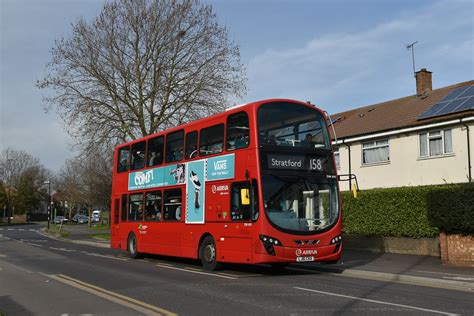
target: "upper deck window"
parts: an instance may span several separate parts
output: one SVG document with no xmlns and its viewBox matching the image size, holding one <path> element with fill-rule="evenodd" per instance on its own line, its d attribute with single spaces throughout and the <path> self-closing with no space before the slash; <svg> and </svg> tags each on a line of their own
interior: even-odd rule
<svg viewBox="0 0 474 316">
<path fill-rule="evenodd" d="M 132 145 L 132 161 L 131 170 L 135 170 L 143 168 L 145 165 L 145 158 L 146 142 L 144 141 Z"/>
<path fill-rule="evenodd" d="M 200 155 L 203 156 L 219 153 L 223 151 L 224 133 L 224 124 L 218 124 L 216 125 L 202 129 L 200 133 Z"/>
<path fill-rule="evenodd" d="M 198 133 L 197 131 L 193 131 L 186 134 L 186 145 L 185 149 L 186 155 L 186 159 L 191 159 L 197 157 L 198 151 L 197 152 L 198 140 Z"/>
<path fill-rule="evenodd" d="M 226 147 L 229 151 L 248 147 L 249 143 L 249 119 L 247 113 L 243 112 L 239 112 L 228 117 L 227 122 Z"/>
<path fill-rule="evenodd" d="M 258 112 L 259 144 L 263 146 L 296 147 L 317 148 L 322 148 L 329 149 L 329 140 L 325 120 L 320 112 L 307 106 L 301 104 L 284 102 L 275 102 L 262 105 Z"/>
<path fill-rule="evenodd" d="M 130 151 L 130 147 L 128 146 L 119 149 L 118 159 L 117 168 L 117 172 L 122 173 L 120 172 L 125 172 L 129 170 Z"/>
<path fill-rule="evenodd" d="M 155 166 L 159 165 L 163 163 L 164 136 L 159 136 L 148 141 L 147 158 L 147 166 Z"/>
<path fill-rule="evenodd" d="M 166 141 L 166 160 L 165 158 L 166 163 L 181 161 L 183 159 L 184 139 L 184 132 L 185 131 L 182 130 L 167 134 Z"/>
</svg>

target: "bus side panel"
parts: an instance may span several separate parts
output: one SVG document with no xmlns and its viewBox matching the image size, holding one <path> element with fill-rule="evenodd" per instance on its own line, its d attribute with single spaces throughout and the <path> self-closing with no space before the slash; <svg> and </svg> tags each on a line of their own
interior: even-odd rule
<svg viewBox="0 0 474 316">
<path fill-rule="evenodd" d="M 251 253 L 252 245 L 252 239 L 243 237 L 221 237 L 219 241 L 217 246 L 218 260 L 221 262 L 246 263 L 252 263 L 252 251 Z"/>
</svg>

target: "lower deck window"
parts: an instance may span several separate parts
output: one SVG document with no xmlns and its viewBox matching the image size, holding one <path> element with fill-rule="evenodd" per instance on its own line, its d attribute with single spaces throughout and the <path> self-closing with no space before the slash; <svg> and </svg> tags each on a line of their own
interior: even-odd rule
<svg viewBox="0 0 474 316">
<path fill-rule="evenodd" d="M 174 189 L 172 190 L 168 190 L 164 192 L 164 221 L 181 221 L 182 217 L 182 193 L 181 189 Z"/>
<path fill-rule="evenodd" d="M 143 194 L 132 194 L 129 197 L 128 221 L 138 221 L 143 220 Z"/>
</svg>

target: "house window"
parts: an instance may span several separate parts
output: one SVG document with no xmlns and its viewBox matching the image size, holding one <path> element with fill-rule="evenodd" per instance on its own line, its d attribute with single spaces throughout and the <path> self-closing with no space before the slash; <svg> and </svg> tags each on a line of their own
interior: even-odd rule
<svg viewBox="0 0 474 316">
<path fill-rule="evenodd" d="M 453 152 L 452 143 L 452 131 L 449 129 L 445 130 L 433 131 L 431 132 L 419 134 L 420 140 L 420 157 L 429 157 L 442 155 L 451 153 Z"/>
<path fill-rule="evenodd" d="M 362 154 L 363 164 L 370 164 L 382 162 L 387 162 L 390 160 L 388 139 L 383 140 L 379 140 L 365 143 L 362 144 Z"/>
<path fill-rule="evenodd" d="M 339 149 L 335 149 L 334 152 L 334 156 L 337 170 L 338 169 L 340 169 L 340 158 Z"/>
</svg>

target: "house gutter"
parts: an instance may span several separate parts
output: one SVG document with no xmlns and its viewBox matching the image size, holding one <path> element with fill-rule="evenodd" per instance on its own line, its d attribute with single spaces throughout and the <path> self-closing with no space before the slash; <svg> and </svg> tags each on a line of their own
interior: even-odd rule
<svg viewBox="0 0 474 316">
<path fill-rule="evenodd" d="M 468 176 L 469 182 L 472 182 L 472 175 L 471 171 L 472 167 L 471 163 L 470 146 L 470 129 L 468 124 L 464 123 L 463 122 L 463 126 L 466 128 L 467 144 L 467 150 L 468 168 Z"/>
<path fill-rule="evenodd" d="M 348 151 L 348 156 L 349 164 L 348 168 L 349 176 L 349 190 L 351 190 L 352 186 L 352 176 L 351 178 L 352 173 L 351 168 L 351 147 L 350 145 L 345 143 L 345 140 L 342 140 L 342 143 L 347 147 Z"/>
</svg>

